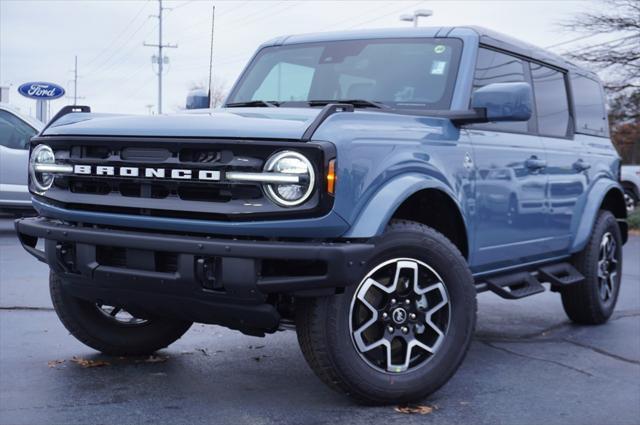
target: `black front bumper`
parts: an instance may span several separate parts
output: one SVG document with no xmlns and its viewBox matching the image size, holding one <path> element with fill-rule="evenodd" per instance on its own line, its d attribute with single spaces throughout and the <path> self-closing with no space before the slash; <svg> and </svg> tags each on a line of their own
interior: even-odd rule
<svg viewBox="0 0 640 425">
<path fill-rule="evenodd" d="M 15 221 L 16 232 L 24 248 L 63 277 L 68 290 L 75 296 L 89 300 L 124 306 L 134 310 L 199 322 L 220 324 L 250 333 L 270 332 L 277 329 L 281 317 L 274 303 L 275 295 L 314 296 L 332 293 L 336 290 L 358 282 L 364 274 L 366 262 L 373 253 L 374 245 L 370 243 L 265 241 L 224 239 L 81 226 L 43 218 L 26 218 Z M 37 248 L 38 239 L 44 239 L 44 251 Z"/>
</svg>

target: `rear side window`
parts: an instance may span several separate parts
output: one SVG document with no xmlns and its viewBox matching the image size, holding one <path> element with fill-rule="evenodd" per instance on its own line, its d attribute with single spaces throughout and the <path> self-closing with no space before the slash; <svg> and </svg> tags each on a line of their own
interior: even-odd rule
<svg viewBox="0 0 640 425">
<path fill-rule="evenodd" d="M 531 63 L 531 71 L 535 96 L 535 100 L 538 123 L 538 131 L 542 136 L 562 137 L 566 137 L 568 131 L 570 118 L 568 100 L 564 74 L 551 68 L 535 63 Z"/>
<path fill-rule="evenodd" d="M 576 132 L 599 136 L 607 136 L 607 123 L 603 93 L 600 83 L 589 78 L 574 74 L 571 79 L 572 93 L 574 101 L 576 128 Z"/>
<path fill-rule="evenodd" d="M 479 48 L 473 84 L 474 90 L 493 83 L 520 82 L 527 82 L 525 71 L 525 62 L 516 57 L 484 48 Z M 520 132 L 528 132 L 528 122 L 501 122 L 499 123 L 480 124 L 473 127 L 478 128 L 482 128 Z"/>
</svg>

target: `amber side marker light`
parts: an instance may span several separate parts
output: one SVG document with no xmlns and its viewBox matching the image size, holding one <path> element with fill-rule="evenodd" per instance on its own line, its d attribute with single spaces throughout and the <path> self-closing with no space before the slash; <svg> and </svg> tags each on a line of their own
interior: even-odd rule
<svg viewBox="0 0 640 425">
<path fill-rule="evenodd" d="M 335 159 L 329 161 L 327 176 L 327 189 L 328 193 L 333 195 L 335 192 L 335 184 L 336 180 L 335 169 Z"/>
</svg>

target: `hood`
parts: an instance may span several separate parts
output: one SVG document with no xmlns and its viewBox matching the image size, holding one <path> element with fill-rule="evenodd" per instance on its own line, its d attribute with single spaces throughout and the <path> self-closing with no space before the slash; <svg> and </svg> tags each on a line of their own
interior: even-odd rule
<svg viewBox="0 0 640 425">
<path fill-rule="evenodd" d="M 178 137 L 203 137 L 257 139 L 281 139 L 300 140 L 306 130 L 321 110 L 313 108 L 257 108 L 232 108 L 156 116 L 128 115 L 89 113 L 71 113 L 64 116 L 47 128 L 42 135 L 123 136 Z"/>
</svg>

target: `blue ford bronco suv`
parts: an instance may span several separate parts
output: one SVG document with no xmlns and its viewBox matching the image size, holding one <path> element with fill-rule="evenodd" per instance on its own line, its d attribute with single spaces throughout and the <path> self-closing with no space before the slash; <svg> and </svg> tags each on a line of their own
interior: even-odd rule
<svg viewBox="0 0 640 425">
<path fill-rule="evenodd" d="M 241 75 L 221 109 L 154 117 L 91 113 L 88 107 L 66 107 L 31 143 L 30 188 L 39 217 L 17 220 L 16 229 L 25 250 L 50 266 L 50 290 L 57 315 L 72 335 L 92 348 L 111 355 L 141 355 L 166 347 L 184 334 L 193 322 L 222 325 L 257 337 L 285 329 L 295 329 L 306 361 L 325 384 L 364 403 L 394 403 L 420 399 L 444 385 L 462 362 L 475 330 L 477 292 L 490 291 L 512 300 L 549 290 L 558 292 L 569 319 L 582 324 L 603 324 L 612 314 L 620 289 L 623 244 L 627 241 L 626 208 L 619 180 L 620 160 L 610 140 L 602 87 L 595 75 L 545 51 L 484 29 L 467 26 L 330 33 L 281 37 L 262 45 Z"/>
</svg>

